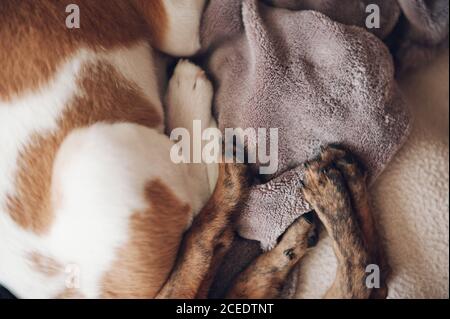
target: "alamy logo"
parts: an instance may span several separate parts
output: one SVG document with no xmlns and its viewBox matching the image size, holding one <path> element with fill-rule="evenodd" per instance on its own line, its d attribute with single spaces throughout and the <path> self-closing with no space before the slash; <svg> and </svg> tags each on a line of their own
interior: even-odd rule
<svg viewBox="0 0 450 319">
<path fill-rule="evenodd" d="M 278 169 L 278 128 L 272 128 L 271 129 L 261 128 L 256 129 L 252 128 L 243 129 L 241 128 L 225 128 L 225 137 L 220 130 L 216 128 L 208 128 L 202 131 L 202 125 L 200 120 L 193 120 L 192 137 L 190 131 L 185 128 L 177 128 L 172 131 L 170 135 L 170 139 L 176 142 L 171 149 L 170 154 L 171 159 L 175 164 L 184 163 L 203 163 L 208 164 L 221 162 L 223 153 L 226 164 L 235 161 L 238 163 L 258 163 L 260 167 L 259 170 L 260 174 L 274 174 Z"/>
<path fill-rule="evenodd" d="M 373 28 L 379 29 L 380 27 L 380 9 L 378 5 L 374 4 L 371 4 L 366 7 L 366 13 L 368 13 L 368 15 L 366 18 L 366 27 L 369 29 L 375 29 Z"/>
<path fill-rule="evenodd" d="M 374 289 L 372 288 L 379 289 L 380 287 L 380 269 L 378 265 L 374 264 L 371 264 L 367 266 L 365 270 L 368 275 L 367 274 L 366 281 L 366 287 L 370 289 Z"/>
<path fill-rule="evenodd" d="M 70 264 L 66 266 L 65 270 L 66 276 L 65 285 L 67 289 L 80 289 L 80 280 L 81 272 L 79 266 L 74 264 Z"/>
<path fill-rule="evenodd" d="M 70 29 L 79 29 L 80 27 L 80 9 L 78 5 L 74 4 L 69 4 L 66 8 L 65 12 L 69 14 L 66 18 L 66 27 Z"/>
</svg>

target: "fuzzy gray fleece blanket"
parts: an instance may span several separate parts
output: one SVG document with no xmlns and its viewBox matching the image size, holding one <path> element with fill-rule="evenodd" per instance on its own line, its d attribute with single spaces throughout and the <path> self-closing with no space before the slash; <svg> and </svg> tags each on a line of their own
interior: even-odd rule
<svg viewBox="0 0 450 319">
<path fill-rule="evenodd" d="M 269 1 L 247 0 L 211 0 L 206 9 L 201 31 L 203 51 L 200 61 L 210 74 L 216 86 L 214 109 L 220 128 L 277 128 L 279 136 L 278 144 L 278 168 L 274 174 L 261 176 L 260 182 L 253 186 L 247 203 L 238 223 L 239 234 L 244 238 L 237 240 L 216 279 L 211 297 L 221 297 L 233 277 L 263 250 L 273 247 L 277 239 L 294 220 L 311 209 L 299 191 L 303 174 L 302 164 L 316 156 L 320 147 L 332 143 L 344 145 L 358 155 L 368 169 L 371 182 L 377 177 L 404 142 L 410 127 L 409 112 L 396 85 L 394 59 L 384 41 L 389 45 L 399 68 L 404 69 L 417 62 L 437 47 L 446 45 L 448 37 L 448 1 L 392 0 L 275 0 Z M 376 3 L 380 9 L 380 28 L 367 31 L 364 27 L 367 15 L 366 5 Z M 296 276 L 292 275 L 285 291 L 285 297 L 295 290 Z"/>
</svg>

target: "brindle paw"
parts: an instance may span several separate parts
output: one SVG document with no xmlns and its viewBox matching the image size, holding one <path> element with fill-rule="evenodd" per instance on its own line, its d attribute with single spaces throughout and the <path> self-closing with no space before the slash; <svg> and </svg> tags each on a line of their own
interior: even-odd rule
<svg viewBox="0 0 450 319">
<path fill-rule="evenodd" d="M 335 162 L 336 167 L 340 170 L 346 180 L 349 184 L 350 187 L 356 184 L 366 183 L 366 173 L 362 165 L 351 153 L 347 152 L 345 156 L 337 158 Z"/>
<path fill-rule="evenodd" d="M 305 164 L 306 174 L 306 184 L 312 185 L 310 191 L 306 190 L 308 194 L 304 194 L 312 201 L 310 202 L 314 207 L 314 203 L 319 204 L 319 203 L 326 204 L 324 199 L 314 199 L 322 196 L 324 192 L 332 196 L 336 195 L 338 200 L 342 196 L 350 198 L 354 196 L 353 200 L 359 201 L 361 197 L 365 194 L 366 188 L 366 175 L 362 166 L 358 161 L 355 156 L 348 151 L 341 147 L 336 145 L 330 145 L 321 149 L 320 155 L 314 160 Z M 333 182 L 333 185 L 327 184 L 327 187 L 317 188 L 323 184 L 324 186 L 327 179 Z M 332 201 L 332 197 L 327 200 Z M 330 187 L 334 186 L 334 190 Z"/>
<path fill-rule="evenodd" d="M 340 214 L 345 214 L 351 211 L 349 195 L 345 181 L 341 173 L 336 168 L 332 167 L 322 168 L 320 164 L 315 163 L 309 165 L 305 173 L 305 180 L 303 189 L 303 193 L 307 201 L 309 202 L 319 215 L 319 217 L 332 218 L 336 218 Z"/>
<path fill-rule="evenodd" d="M 218 165 L 220 170 L 220 175 L 222 175 L 218 178 L 223 180 L 224 186 L 228 189 L 233 189 L 243 197 L 247 195 L 252 180 L 251 173 L 249 168 L 246 164 L 234 163 L 222 163 Z"/>
<path fill-rule="evenodd" d="M 310 212 L 297 219 L 286 231 L 280 238 L 276 248 L 291 262 L 297 262 L 306 252 L 310 248 L 317 244 L 318 236 L 316 219 L 314 212 Z"/>
<path fill-rule="evenodd" d="M 346 180 L 365 178 L 364 168 L 354 155 L 349 151 L 337 145 L 331 145 L 322 148 L 319 158 L 316 160 L 320 163 L 316 164 L 324 168 L 329 166 L 334 165 L 340 170 Z"/>
<path fill-rule="evenodd" d="M 242 159 L 245 158 L 245 154 L 242 153 L 244 148 L 237 145 L 235 141 L 233 141 L 233 144 L 226 144 L 224 139 L 222 146 L 223 150 L 221 161 L 219 165 L 219 180 L 221 176 L 222 176 L 226 184 L 232 185 L 241 192 L 243 197 L 245 197 L 248 195 L 249 189 L 252 184 L 253 180 L 252 172 L 248 164 L 242 163 Z"/>
<path fill-rule="evenodd" d="M 320 161 L 322 166 L 327 167 L 331 165 L 336 161 L 340 159 L 342 159 L 348 156 L 351 156 L 349 152 L 340 146 L 336 145 L 329 145 L 321 148 L 321 152 L 319 157 L 319 161 Z"/>
</svg>

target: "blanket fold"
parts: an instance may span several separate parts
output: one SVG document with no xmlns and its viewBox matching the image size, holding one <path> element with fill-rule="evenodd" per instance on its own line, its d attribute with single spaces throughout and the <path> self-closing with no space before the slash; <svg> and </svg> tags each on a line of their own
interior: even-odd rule
<svg viewBox="0 0 450 319">
<path fill-rule="evenodd" d="M 269 183 L 255 186 L 239 223 L 240 234 L 246 238 L 260 241 L 264 249 L 272 247 L 276 240 L 295 219 L 311 209 L 298 191 L 303 172 L 301 165 L 316 156 L 321 147 L 333 143 L 344 145 L 355 153 L 368 167 L 371 179 L 375 179 L 403 142 L 409 129 L 409 116 L 394 79 L 394 70 L 391 56 L 383 43 L 375 36 L 358 27 L 344 25 L 333 21 L 324 15 L 314 11 L 292 11 L 267 6 L 255 0 L 246 0 L 233 10 L 221 1 L 212 1 L 206 12 L 204 23 L 211 34 L 217 31 L 216 35 L 210 38 L 216 41 L 223 35 L 223 45 L 215 45 L 208 60 L 207 69 L 213 76 L 216 86 L 215 110 L 220 128 L 253 128 L 278 129 L 278 171 L 270 176 L 260 176 Z M 217 11 L 226 6 L 226 11 L 242 18 L 242 26 L 230 28 L 236 32 L 223 32 L 221 23 L 217 21 Z M 239 21 L 236 17 L 227 18 L 222 12 L 221 17 L 227 21 Z"/>
</svg>

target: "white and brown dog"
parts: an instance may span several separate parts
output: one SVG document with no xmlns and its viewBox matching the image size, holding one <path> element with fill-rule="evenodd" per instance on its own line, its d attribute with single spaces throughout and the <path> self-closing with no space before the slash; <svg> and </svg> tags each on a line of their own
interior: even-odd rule
<svg viewBox="0 0 450 319">
<path fill-rule="evenodd" d="M 81 29 L 66 29 L 66 7 L 73 1 L 53 0 L 7 0 L 0 2 L 0 202 L 0 281 L 21 297 L 47 298 L 65 295 L 68 264 L 79 269 L 79 295 L 86 297 L 134 296 L 151 297 L 157 293 L 171 271 L 183 233 L 211 195 L 210 185 L 215 183 L 205 167 L 173 163 L 168 155 L 172 144 L 164 133 L 165 115 L 160 97 L 153 56 L 153 48 L 178 56 L 193 55 L 199 48 L 199 25 L 205 0 L 109 1 L 85 0 L 77 1 L 81 15 Z M 188 127 L 195 118 L 211 124 L 211 105 L 213 89 L 203 72 L 187 61 L 178 65 L 168 93 L 168 122 L 171 127 Z"/>
<path fill-rule="evenodd" d="M 205 0 L 77 0 L 81 15 L 81 29 L 66 28 L 66 8 L 72 0 L 1 0 L 0 9 L 0 282 L 21 298 L 100 298 L 127 297 L 142 298 L 205 297 L 217 266 L 235 236 L 229 221 L 247 192 L 246 166 L 236 164 L 204 165 L 174 164 L 169 157 L 173 143 L 164 133 L 178 127 L 192 128 L 193 120 L 201 120 L 205 128 L 215 124 L 211 114 L 213 90 L 203 71 L 185 60 L 179 63 L 169 84 L 164 107 L 161 100 L 153 49 L 175 56 L 190 56 L 200 48 L 199 27 Z M 238 278 L 229 297 L 275 297 L 288 273 L 305 253 L 313 226 L 303 217 L 291 227 L 274 250 L 262 256 Z M 344 224 L 338 231 L 348 231 L 350 239 L 336 246 L 340 257 L 344 249 L 358 251 L 354 264 L 341 257 L 342 268 L 338 274 L 333 296 L 368 297 L 370 293 L 361 280 L 370 252 L 370 238 L 362 242 L 356 226 Z M 313 184 L 316 179 L 332 180 L 323 171 L 324 164 L 310 167 L 309 197 L 327 228 L 327 218 L 336 218 L 321 205 L 329 196 L 348 198 L 333 171 L 335 183 Z M 323 159 L 327 166 L 335 159 L 342 162 L 343 154 L 340 150 L 328 149 Z M 337 213 L 348 217 L 353 211 L 348 200 L 337 201 L 342 205 Z M 355 165 L 341 165 L 342 175 L 356 175 L 362 182 Z M 369 222 L 362 230 L 370 235 L 372 226 Z M 365 201 L 364 192 L 360 192 L 356 202 Z M 364 183 L 356 184 L 362 190 Z"/>
</svg>

